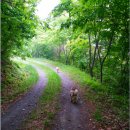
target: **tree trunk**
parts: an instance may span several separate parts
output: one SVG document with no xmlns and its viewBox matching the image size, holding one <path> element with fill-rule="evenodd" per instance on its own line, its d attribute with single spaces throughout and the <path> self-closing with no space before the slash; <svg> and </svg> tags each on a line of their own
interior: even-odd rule
<svg viewBox="0 0 130 130">
<path fill-rule="evenodd" d="M 102 79 L 103 73 L 103 66 L 100 54 L 99 47 L 98 49 L 98 55 L 100 63 L 100 81 L 102 84 L 102 81 L 103 77 Z"/>
<path fill-rule="evenodd" d="M 90 34 L 88 34 L 89 44 L 89 69 L 91 77 L 92 77 L 93 73 L 92 75 L 91 64 L 91 41 Z"/>
<path fill-rule="evenodd" d="M 67 49 L 63 48 L 63 50 L 65 58 L 65 64 L 68 65 L 69 63 L 68 57 L 68 53 Z M 65 45 L 64 46 L 65 48 Z"/>
<path fill-rule="evenodd" d="M 94 52 L 93 60 L 90 67 L 90 74 L 92 78 L 93 76 L 93 70 L 95 62 L 96 54 L 97 51 L 96 51 L 98 47 L 98 42 L 97 40 Z"/>
<path fill-rule="evenodd" d="M 113 32 L 109 42 L 108 49 L 107 47 L 107 52 L 103 59 L 101 59 L 99 49 L 98 47 L 98 54 L 100 62 L 100 80 L 102 84 L 103 80 L 103 66 L 106 59 L 110 51 L 113 39 L 114 35 L 113 37 Z"/>
<path fill-rule="evenodd" d="M 103 64 L 101 64 L 100 69 L 100 81 L 102 84 L 103 80 Z"/>
</svg>

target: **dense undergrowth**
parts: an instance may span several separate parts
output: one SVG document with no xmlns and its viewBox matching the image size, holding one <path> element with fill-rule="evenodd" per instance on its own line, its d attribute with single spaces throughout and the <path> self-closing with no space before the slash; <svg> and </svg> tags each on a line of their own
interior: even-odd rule
<svg viewBox="0 0 130 130">
<path fill-rule="evenodd" d="M 111 126 L 113 130 L 114 129 L 120 129 L 127 130 L 128 128 L 128 114 L 129 112 L 128 107 L 129 109 L 128 102 L 128 96 L 123 96 L 118 94 L 118 95 L 112 90 L 110 86 L 103 84 L 102 84 L 97 80 L 94 78 L 92 78 L 87 74 L 79 69 L 72 66 L 62 64 L 62 63 L 52 61 L 44 59 L 38 59 L 38 61 L 45 63 L 54 64 L 52 65 L 60 67 L 60 71 L 62 71 L 66 73 L 70 78 L 82 86 L 82 90 L 83 88 L 85 91 L 85 95 L 86 99 L 93 101 L 96 106 L 97 109 L 95 113 L 93 113 L 93 116 L 98 123 L 99 121 L 101 125 L 105 127 L 104 128 L 107 126 Z"/>
<path fill-rule="evenodd" d="M 4 104 L 7 104 L 13 101 L 18 97 L 28 91 L 38 79 L 38 74 L 34 68 L 30 65 L 22 63 L 22 62 L 11 61 L 7 63 L 2 65 L 1 74 L 2 79 L 1 80 L 1 94 L 2 98 L 1 102 L 4 107 Z"/>
<path fill-rule="evenodd" d="M 24 129 L 39 130 L 42 128 L 47 129 L 51 124 L 55 116 L 55 115 L 60 107 L 59 104 L 59 98 L 61 90 L 61 80 L 60 78 L 54 71 L 47 67 L 42 64 L 34 62 L 31 61 L 30 64 L 34 64 L 38 66 L 45 72 L 48 79 L 48 81 L 47 86 L 46 86 L 42 95 L 40 98 L 39 103 L 38 101 L 37 106 L 32 112 L 30 116 L 26 119 L 22 125 L 22 128 L 19 130 Z"/>
</svg>

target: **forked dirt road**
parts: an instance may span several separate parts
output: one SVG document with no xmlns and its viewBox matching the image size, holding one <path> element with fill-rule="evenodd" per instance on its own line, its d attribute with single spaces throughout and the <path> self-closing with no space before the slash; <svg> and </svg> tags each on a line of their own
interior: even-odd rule
<svg viewBox="0 0 130 130">
<path fill-rule="evenodd" d="M 82 95 L 79 90 L 80 99 L 78 103 L 79 104 L 72 104 L 70 101 L 70 96 L 69 92 L 71 88 L 71 87 L 76 86 L 78 87 L 78 85 L 73 82 L 67 75 L 60 71 L 58 74 L 61 77 L 62 81 L 62 91 L 61 95 L 60 100 L 61 109 L 60 110 L 57 114 L 54 120 L 53 125 L 51 128 L 53 130 L 99 130 L 95 128 L 92 123 L 90 117 L 89 109 L 87 107 L 86 102 L 83 101 Z M 44 73 L 37 67 L 36 68 L 37 72 L 38 70 L 39 76 L 39 80 L 38 82 L 30 92 L 28 93 L 20 100 L 14 104 L 12 104 L 4 115 L 2 115 L 2 123 L 1 121 L 2 130 L 17 130 L 22 122 L 36 105 L 37 102 L 39 97 L 42 93 L 45 86 L 47 82 L 47 80 Z M 56 71 L 54 66 L 47 64 L 43 64 L 45 65 Z"/>
</svg>

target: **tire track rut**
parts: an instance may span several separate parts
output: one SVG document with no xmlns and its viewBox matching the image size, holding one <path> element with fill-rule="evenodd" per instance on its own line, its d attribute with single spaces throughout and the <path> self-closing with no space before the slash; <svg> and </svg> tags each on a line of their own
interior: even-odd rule
<svg viewBox="0 0 130 130">
<path fill-rule="evenodd" d="M 6 112 L 4 112 L 1 116 L 1 130 L 15 130 L 19 128 L 22 122 L 36 106 L 37 103 L 39 98 L 41 95 L 47 83 L 47 79 L 45 73 L 38 67 L 33 65 L 33 66 L 36 70 L 38 72 L 39 78 L 38 82 L 33 86 L 32 90 L 26 93 L 21 99 L 14 103 L 10 105 L 10 106 Z"/>
<path fill-rule="evenodd" d="M 87 107 L 86 103 L 83 99 L 82 93 L 80 91 L 80 88 L 78 84 L 77 84 L 68 77 L 65 73 L 60 71 L 58 74 L 61 78 L 62 82 L 62 91 L 61 95 L 60 100 L 61 109 L 60 110 L 56 116 L 51 130 L 97 130 L 97 129 L 93 124 L 91 121 L 91 118 L 89 109 Z M 79 90 L 80 99 L 78 103 L 79 104 L 74 104 L 70 102 L 70 90 L 72 86 L 76 86 Z M 55 67 L 53 65 L 47 64 L 45 65 L 56 71 Z"/>
</svg>

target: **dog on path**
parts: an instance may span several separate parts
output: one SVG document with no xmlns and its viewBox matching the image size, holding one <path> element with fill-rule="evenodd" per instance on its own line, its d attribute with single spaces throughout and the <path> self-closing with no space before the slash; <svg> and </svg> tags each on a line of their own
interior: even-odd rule
<svg viewBox="0 0 130 130">
<path fill-rule="evenodd" d="M 70 96 L 72 104 L 73 103 L 78 103 L 78 94 L 79 92 L 77 88 L 76 87 L 72 87 L 70 91 Z"/>
<path fill-rule="evenodd" d="M 58 73 L 59 73 L 60 70 L 59 67 L 56 67 L 57 74 Z"/>
</svg>

